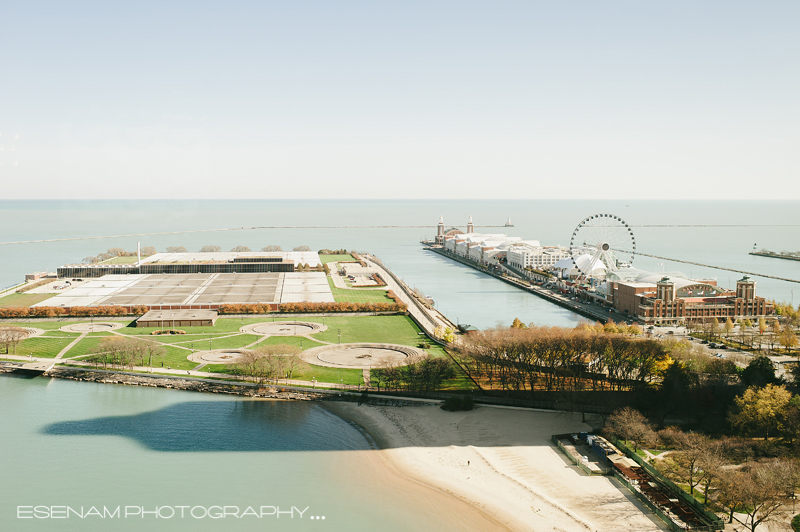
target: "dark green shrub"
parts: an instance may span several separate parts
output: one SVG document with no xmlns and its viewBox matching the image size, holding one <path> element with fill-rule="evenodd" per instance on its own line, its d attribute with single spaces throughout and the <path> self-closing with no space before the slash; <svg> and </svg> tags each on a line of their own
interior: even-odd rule
<svg viewBox="0 0 800 532">
<path fill-rule="evenodd" d="M 463 411 L 472 410 L 474 407 L 474 401 L 472 397 L 467 395 L 461 396 L 453 395 L 446 398 L 441 408 L 448 411 Z"/>
</svg>

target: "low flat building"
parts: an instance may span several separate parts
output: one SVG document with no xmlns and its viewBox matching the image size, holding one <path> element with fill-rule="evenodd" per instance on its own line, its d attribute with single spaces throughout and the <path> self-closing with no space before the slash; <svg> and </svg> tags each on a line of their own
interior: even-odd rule
<svg viewBox="0 0 800 532">
<path fill-rule="evenodd" d="M 172 329 L 182 327 L 205 326 L 213 326 L 217 320 L 218 314 L 216 310 L 185 310 L 178 309 L 174 310 L 151 310 L 136 320 L 136 327 L 156 327 L 164 329 Z"/>
</svg>

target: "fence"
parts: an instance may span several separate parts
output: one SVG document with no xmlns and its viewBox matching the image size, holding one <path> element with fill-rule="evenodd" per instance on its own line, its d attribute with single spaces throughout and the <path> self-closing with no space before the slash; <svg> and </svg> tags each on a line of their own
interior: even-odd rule
<svg viewBox="0 0 800 532">
<path fill-rule="evenodd" d="M 692 530 L 723 530 L 725 526 L 722 519 L 673 482 L 665 477 L 660 472 L 632 450 L 625 443 L 614 437 L 608 438 L 613 444 L 624 452 L 627 457 L 635 461 L 640 467 L 666 487 L 679 499 L 692 508 L 695 513 L 711 523 L 708 527 L 698 528 L 692 528 Z M 683 530 L 683 528 L 678 528 L 678 530 Z"/>
<path fill-rule="evenodd" d="M 593 470 L 575 456 L 561 443 L 561 439 L 571 438 L 571 435 L 567 434 L 563 434 L 561 435 L 553 435 L 552 440 L 567 458 L 589 475 L 606 475 L 610 472 L 610 468 L 606 467 L 597 470 Z"/>
</svg>

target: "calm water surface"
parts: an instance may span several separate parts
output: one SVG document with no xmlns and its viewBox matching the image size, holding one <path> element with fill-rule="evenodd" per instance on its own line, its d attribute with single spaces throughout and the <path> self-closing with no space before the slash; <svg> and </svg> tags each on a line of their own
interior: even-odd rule
<svg viewBox="0 0 800 532">
<path fill-rule="evenodd" d="M 409 483 L 397 482 L 375 458 L 367 439 L 354 427 L 311 403 L 255 401 L 178 391 L 33 378 L 0 377 L 0 449 L 3 459 L 0 487 L 0 530 L 14 531 L 119 530 L 310 530 L 314 524 L 324 531 L 367 530 L 470 530 L 451 510 L 426 501 L 424 491 L 408 488 Z M 34 505 L 84 507 L 144 506 L 148 511 L 160 506 L 239 506 L 243 512 L 247 506 L 308 509 L 304 519 L 283 517 L 214 520 L 209 518 L 159 519 L 130 517 L 126 519 L 18 519 L 17 507 Z M 306 519 L 311 515 L 326 516 L 325 522 Z"/>
<path fill-rule="evenodd" d="M 478 230 L 540 240 L 544 245 L 567 244 L 579 221 L 594 213 L 614 213 L 633 226 L 639 252 L 800 280 L 800 262 L 748 256 L 754 245 L 774 250 L 800 251 L 800 226 L 800 202 L 626 201 L 548 201 L 544 200 L 394 201 L 382 200 L 340 201 L 255 200 L 251 201 L 70 201 L 0 201 L 0 242 L 104 235 L 263 226 L 371 226 L 416 225 L 424 228 L 332 229 L 265 229 L 118 238 L 0 246 L 0 287 L 18 283 L 26 273 L 75 262 L 114 246 L 134 250 L 137 240 L 163 251 L 167 246 L 184 246 L 192 252 L 207 244 L 229 249 L 239 244 L 258 250 L 269 244 L 281 245 L 285 251 L 302 244 L 316 249 L 340 247 L 370 252 L 378 256 L 409 284 L 432 296 L 440 309 L 453 319 L 483 328 L 510 323 L 514 318 L 545 325 L 573 326 L 583 318 L 421 248 L 419 239 L 433 237 L 440 214 L 447 225 L 464 226 L 471 214 Z M 640 257 L 633 264 L 651 270 L 680 270 L 693 277 L 716 277 L 720 285 L 733 287 L 742 274 Z M 792 302 L 797 284 L 756 277 L 758 295 Z M 719 225 L 752 223 L 753 227 L 641 227 L 673 224 Z M 480 225 L 503 225 L 509 216 L 515 224 L 514 228 L 484 228 Z"/>
</svg>

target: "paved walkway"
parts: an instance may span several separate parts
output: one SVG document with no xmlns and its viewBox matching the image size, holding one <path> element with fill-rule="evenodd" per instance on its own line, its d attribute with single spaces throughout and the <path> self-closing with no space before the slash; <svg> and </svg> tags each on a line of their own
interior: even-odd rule
<svg viewBox="0 0 800 532">
<path fill-rule="evenodd" d="M 408 306 L 408 310 L 431 337 L 438 326 L 445 328 L 455 328 L 456 325 L 435 309 L 427 309 L 424 311 L 420 308 L 421 304 L 410 294 L 411 290 L 404 285 L 400 285 L 390 273 L 380 264 L 374 261 L 369 257 L 361 257 L 367 263 L 375 267 L 387 283 L 387 288 L 392 291 Z"/>
</svg>

